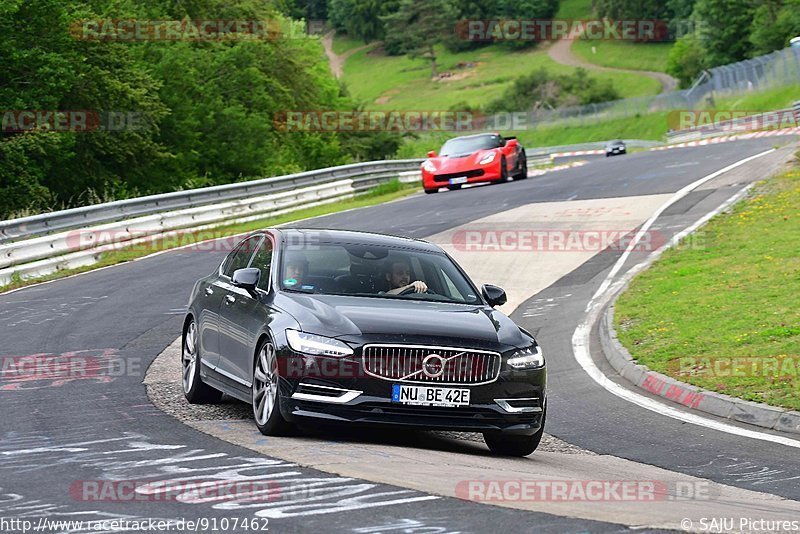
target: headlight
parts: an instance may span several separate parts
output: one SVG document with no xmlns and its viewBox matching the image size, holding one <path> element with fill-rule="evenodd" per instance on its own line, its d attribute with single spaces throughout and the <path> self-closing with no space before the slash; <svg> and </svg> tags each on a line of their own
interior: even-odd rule
<svg viewBox="0 0 800 534">
<path fill-rule="evenodd" d="M 437 170 L 435 166 L 431 161 L 427 160 L 423 163 L 422 167 L 426 172 L 433 173 Z"/>
<path fill-rule="evenodd" d="M 352 355 L 353 351 L 349 346 L 342 342 L 334 339 L 289 329 L 287 329 L 286 334 L 288 343 L 291 349 L 297 352 L 314 355 L 335 356 L 339 357 Z"/>
<path fill-rule="evenodd" d="M 492 162 L 495 158 L 495 154 L 494 152 L 490 152 L 490 153 L 486 155 L 481 159 L 479 163 L 482 164 L 487 164 Z"/>
<path fill-rule="evenodd" d="M 531 347 L 515 352 L 508 360 L 508 364 L 513 368 L 519 370 L 533 369 L 542 367 L 545 363 L 541 347 L 537 346 L 535 348 Z"/>
</svg>

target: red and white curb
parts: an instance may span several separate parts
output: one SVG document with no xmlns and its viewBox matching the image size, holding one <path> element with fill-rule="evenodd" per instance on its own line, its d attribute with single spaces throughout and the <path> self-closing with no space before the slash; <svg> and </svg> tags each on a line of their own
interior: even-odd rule
<svg viewBox="0 0 800 534">
<path fill-rule="evenodd" d="M 535 169 L 528 172 L 528 177 L 539 176 L 551 172 L 570 168 L 575 167 L 579 167 L 588 163 L 585 161 L 576 161 L 568 164 L 564 164 L 546 168 L 542 169 Z"/>
<path fill-rule="evenodd" d="M 601 149 L 596 149 L 594 150 L 583 150 L 567 152 L 556 153 L 550 154 L 551 160 L 557 158 L 577 156 L 586 155 L 592 155 L 605 154 L 605 150 Z"/>
<path fill-rule="evenodd" d="M 735 135 L 698 140 L 669 145 L 660 146 L 649 149 L 650 151 L 659 150 L 664 150 L 676 148 L 693 147 L 703 146 L 733 141 L 759 138 L 768 137 L 790 135 L 800 135 L 800 127 L 787 128 L 776 130 L 761 131 Z"/>
</svg>

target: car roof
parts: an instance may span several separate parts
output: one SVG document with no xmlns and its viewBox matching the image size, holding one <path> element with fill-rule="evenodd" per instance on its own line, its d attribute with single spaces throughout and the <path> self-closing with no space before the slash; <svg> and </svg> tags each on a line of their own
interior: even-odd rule
<svg viewBox="0 0 800 534">
<path fill-rule="evenodd" d="M 309 242 L 325 244 L 330 243 L 338 243 L 386 246 L 430 252 L 442 253 L 442 249 L 436 245 L 423 240 L 394 235 L 378 233 L 347 230 L 311 228 L 275 228 L 270 230 L 281 236 L 283 241 L 296 242 L 302 242 L 303 237 L 307 237 Z"/>
<path fill-rule="evenodd" d="M 491 132 L 487 132 L 489 133 L 482 133 L 456 137 L 447 140 L 449 141 L 462 139 L 479 138 L 477 137 L 494 136 L 501 137 L 499 133 Z"/>
</svg>

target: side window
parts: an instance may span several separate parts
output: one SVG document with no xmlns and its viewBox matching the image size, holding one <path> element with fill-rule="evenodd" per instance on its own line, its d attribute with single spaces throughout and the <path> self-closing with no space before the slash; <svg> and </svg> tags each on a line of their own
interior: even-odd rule
<svg viewBox="0 0 800 534">
<path fill-rule="evenodd" d="M 232 277 L 233 272 L 239 269 L 246 268 L 255 248 L 259 242 L 262 236 L 253 236 L 240 243 L 228 257 L 225 261 L 222 274 L 228 277 Z"/>
<path fill-rule="evenodd" d="M 250 267 L 260 269 L 261 273 L 257 287 L 265 291 L 269 290 L 270 272 L 273 250 L 272 242 L 269 239 L 265 238 L 256 252 L 251 262 Z"/>
</svg>

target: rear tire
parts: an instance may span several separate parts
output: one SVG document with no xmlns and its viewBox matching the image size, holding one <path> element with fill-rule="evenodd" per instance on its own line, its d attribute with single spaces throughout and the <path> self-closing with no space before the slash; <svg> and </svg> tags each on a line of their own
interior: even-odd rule
<svg viewBox="0 0 800 534">
<path fill-rule="evenodd" d="M 533 435 L 527 436 L 504 435 L 501 433 L 490 433 L 488 432 L 483 434 L 485 443 L 494 454 L 505 456 L 523 457 L 532 454 L 538 447 L 542 437 L 544 430 L 546 415 L 546 407 L 542 414 L 541 428 Z"/>
<path fill-rule="evenodd" d="M 276 436 L 289 434 L 294 427 L 283 418 L 280 409 L 279 378 L 279 371 L 276 351 L 273 342 L 268 338 L 261 342 L 254 360 L 253 377 L 251 392 L 251 401 L 256 426 L 263 435 Z"/>
<path fill-rule="evenodd" d="M 528 178 L 528 174 L 527 159 L 525 156 L 521 161 L 520 169 L 513 179 L 518 180 L 523 180 Z"/>
<path fill-rule="evenodd" d="M 190 404 L 215 404 L 221 402 L 222 392 L 202 382 L 200 374 L 201 363 L 200 344 L 198 340 L 198 332 L 195 320 L 192 316 L 186 326 L 183 334 L 181 360 L 182 368 L 182 383 L 184 395 Z"/>
</svg>

